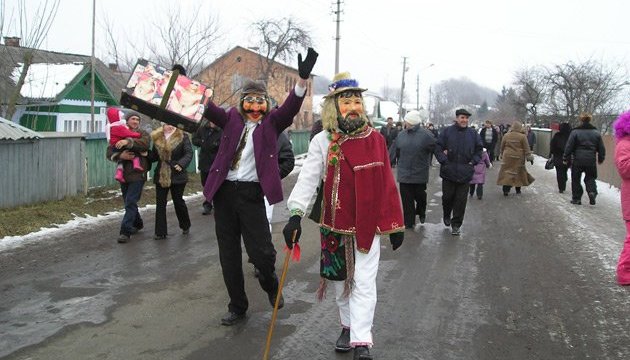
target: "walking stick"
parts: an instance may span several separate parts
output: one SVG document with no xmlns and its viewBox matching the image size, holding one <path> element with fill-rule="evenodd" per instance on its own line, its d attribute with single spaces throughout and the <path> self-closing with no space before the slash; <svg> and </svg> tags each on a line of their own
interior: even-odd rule
<svg viewBox="0 0 630 360">
<path fill-rule="evenodd" d="M 293 248 L 286 252 L 281 277 L 279 281 L 277 294 L 272 315 L 271 322 L 269 327 L 265 349 L 263 357 L 263 360 L 268 360 L 272 337 L 276 319 L 278 310 L 279 302 L 282 294 L 282 290 L 286 276 L 288 268 L 289 262 Z M 291 240 L 292 244 L 295 244 L 297 234 L 297 230 L 294 230 L 292 234 L 292 238 Z"/>
</svg>

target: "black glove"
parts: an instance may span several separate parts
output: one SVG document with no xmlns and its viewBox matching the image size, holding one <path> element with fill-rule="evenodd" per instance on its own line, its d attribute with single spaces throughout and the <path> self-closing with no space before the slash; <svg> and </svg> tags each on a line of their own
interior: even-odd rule
<svg viewBox="0 0 630 360">
<path fill-rule="evenodd" d="M 298 70 L 300 78 L 307 80 L 309 79 L 312 70 L 317 60 L 318 54 L 313 48 L 309 47 L 308 49 L 306 58 L 302 61 L 302 55 L 298 53 Z"/>
<path fill-rule="evenodd" d="M 404 238 L 404 233 L 402 232 L 395 232 L 397 233 L 392 233 L 388 236 L 390 236 L 390 241 L 392 246 L 392 250 L 394 251 L 402 245 Z"/>
<path fill-rule="evenodd" d="M 288 248 L 291 249 L 293 248 L 292 235 L 295 230 L 297 230 L 297 234 L 295 238 L 295 243 L 297 243 L 301 235 L 301 217 L 298 215 L 294 215 L 290 217 L 290 218 L 287 224 L 282 231 Z"/>
</svg>

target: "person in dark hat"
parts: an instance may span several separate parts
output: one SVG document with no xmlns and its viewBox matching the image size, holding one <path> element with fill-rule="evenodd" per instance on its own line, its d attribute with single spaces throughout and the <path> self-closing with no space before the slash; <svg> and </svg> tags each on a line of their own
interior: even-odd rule
<svg viewBox="0 0 630 360">
<path fill-rule="evenodd" d="M 334 285 L 341 326 L 341 333 L 334 347 L 337 352 L 348 352 L 354 349 L 354 360 L 366 360 L 373 359 L 369 348 L 373 345 L 372 328 L 377 299 L 376 280 L 381 249 L 381 237 L 388 236 L 393 250 L 401 246 L 404 239 L 403 217 L 399 195 L 390 165 L 385 138 L 369 124 L 362 96 L 364 89 L 346 71 L 335 76 L 323 103 L 322 113 L 323 131 L 314 136 L 309 145 L 308 154 L 296 183 L 286 203 L 292 215 L 282 232 L 288 247 L 292 247 L 292 233 L 297 230 L 298 240 L 301 233 L 301 221 L 319 184 L 322 201 L 316 205 L 321 209 L 308 217 L 317 220 L 320 230 L 321 247 L 320 284 L 317 293 L 319 300 L 323 299 L 329 281 Z"/>
<path fill-rule="evenodd" d="M 212 121 L 224 131 L 217 155 L 210 169 L 204 187 L 205 200 L 214 204 L 216 237 L 218 241 L 220 262 L 229 297 L 228 312 L 221 319 L 221 325 L 231 326 L 244 319 L 248 308 L 248 300 L 245 293 L 242 260 L 241 235 L 248 256 L 259 271 L 259 283 L 268 296 L 269 303 L 274 306 L 278 291 L 278 280 L 275 270 L 276 251 L 271 241 L 271 235 L 265 209 L 264 196 L 272 205 L 283 200 L 277 156 L 277 136 L 292 124 L 294 117 L 298 114 L 306 93 L 307 84 L 318 54 L 310 47 L 305 60 L 298 54 L 298 65 L 299 79 L 281 106 L 273 110 L 265 84 L 259 81 L 246 81 L 241 88 L 238 105 L 226 111 L 209 101 L 203 117 Z M 283 306 L 283 301 L 279 298 L 279 305 Z"/>
<path fill-rule="evenodd" d="M 442 180 L 442 191 L 443 221 L 445 226 L 450 227 L 452 235 L 460 235 L 460 228 L 463 222 L 469 188 L 469 183 L 474 173 L 474 166 L 481 161 L 483 147 L 480 136 L 472 129 L 468 127 L 469 118 L 472 114 L 463 108 L 455 110 L 456 118 L 454 124 L 442 130 L 439 134 L 435 149 L 436 160 L 441 164 L 440 173 Z"/>
<path fill-rule="evenodd" d="M 121 190 L 125 208 L 125 212 L 122 220 L 118 239 L 118 243 L 126 243 L 130 240 L 130 236 L 136 233 L 143 228 L 143 221 L 138 210 L 137 204 L 142 194 L 142 190 L 147 178 L 146 174 L 149 168 L 149 163 L 146 157 L 149 148 L 150 138 L 148 133 L 140 128 L 141 117 L 139 113 L 128 109 L 124 113 L 124 118 L 130 131 L 136 132 L 142 135 L 138 138 L 127 138 L 120 140 L 113 146 L 109 146 L 107 150 L 107 158 L 115 162 L 122 160 L 131 160 L 139 154 L 142 171 L 135 170 L 131 161 L 123 161 L 123 179 L 120 183 Z M 123 151 L 114 151 L 114 147 L 115 147 Z"/>
</svg>

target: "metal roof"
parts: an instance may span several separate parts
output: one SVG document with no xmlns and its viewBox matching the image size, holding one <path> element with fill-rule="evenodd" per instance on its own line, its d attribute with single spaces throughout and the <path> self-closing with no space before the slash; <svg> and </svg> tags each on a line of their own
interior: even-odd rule
<svg viewBox="0 0 630 360">
<path fill-rule="evenodd" d="M 9 140 L 32 139 L 38 139 L 42 137 L 39 133 L 18 124 L 6 119 L 0 117 L 0 140 Z"/>
</svg>

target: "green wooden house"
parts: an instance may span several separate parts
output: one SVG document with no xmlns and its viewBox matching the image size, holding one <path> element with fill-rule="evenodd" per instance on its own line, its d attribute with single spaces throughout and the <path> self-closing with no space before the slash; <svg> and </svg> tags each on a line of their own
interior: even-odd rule
<svg viewBox="0 0 630 360">
<path fill-rule="evenodd" d="M 91 112 L 91 57 L 83 55 L 61 53 L 21 47 L 14 42 L 13 46 L 0 45 L 0 105 L 6 110 L 9 98 L 15 90 L 17 81 L 23 69 L 24 59 L 29 56 L 33 59 L 29 67 L 17 101 L 16 110 L 11 120 L 36 131 L 79 132 L 83 133 L 104 131 L 106 119 L 105 117 L 106 107 L 119 104 L 120 92 L 127 80 L 128 74 L 117 71 L 115 67 L 106 65 L 100 60 L 96 60 L 95 83 L 95 110 L 94 127 L 92 127 Z"/>
</svg>

